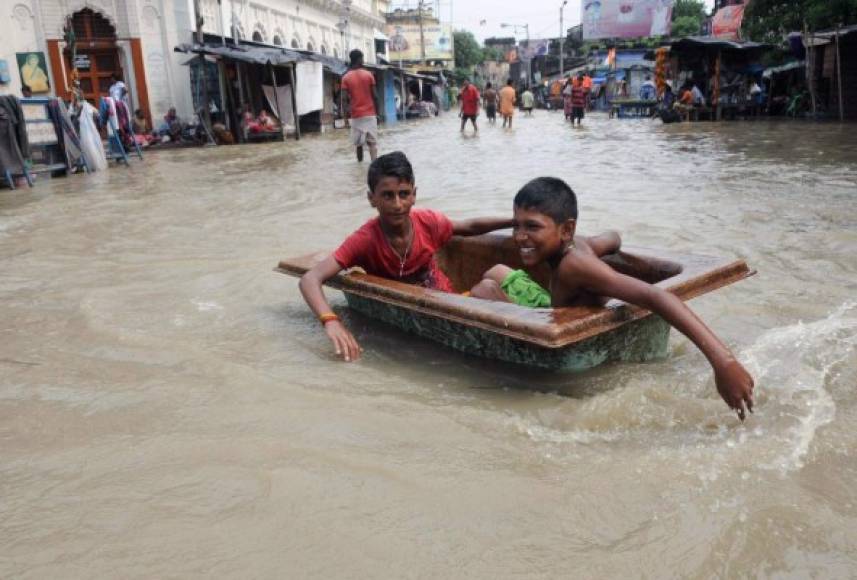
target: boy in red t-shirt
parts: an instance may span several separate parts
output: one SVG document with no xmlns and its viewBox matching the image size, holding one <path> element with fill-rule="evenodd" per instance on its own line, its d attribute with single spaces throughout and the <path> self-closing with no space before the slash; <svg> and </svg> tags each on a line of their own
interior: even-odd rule
<svg viewBox="0 0 857 580">
<path fill-rule="evenodd" d="M 356 48 L 349 53 L 351 68 L 343 77 L 340 88 L 349 96 L 351 135 L 352 143 L 356 148 L 357 162 L 362 162 L 364 145 L 368 146 L 371 159 L 375 160 L 377 156 L 377 141 L 378 133 L 377 118 L 379 101 L 376 89 L 376 84 L 374 75 L 363 67 L 364 54 Z"/>
<path fill-rule="evenodd" d="M 461 132 L 465 131 L 465 126 L 468 119 L 470 119 L 474 129 L 474 133 L 478 131 L 476 120 L 479 112 L 480 96 L 478 89 L 466 79 L 463 81 L 463 88 L 459 95 L 461 124 Z"/>
<path fill-rule="evenodd" d="M 361 350 L 356 340 L 332 311 L 322 291 L 323 283 L 343 270 L 356 266 L 363 268 L 367 273 L 447 292 L 454 291 L 448 278 L 436 263 L 435 254 L 453 235 L 472 236 L 511 227 L 511 218 L 480 218 L 453 222 L 442 213 L 426 209 L 412 209 L 416 199 L 416 190 L 413 169 L 406 156 L 401 151 L 379 156 L 370 166 L 368 173 L 368 201 L 379 214 L 349 236 L 334 253 L 317 264 L 301 278 L 299 286 L 304 299 L 323 324 L 326 333 L 334 345 L 336 353 L 348 361 L 357 360 Z"/>
</svg>

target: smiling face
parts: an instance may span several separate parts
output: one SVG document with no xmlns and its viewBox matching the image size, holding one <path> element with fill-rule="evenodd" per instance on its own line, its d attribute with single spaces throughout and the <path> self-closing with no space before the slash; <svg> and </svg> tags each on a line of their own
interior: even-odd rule
<svg viewBox="0 0 857 580">
<path fill-rule="evenodd" d="M 416 188 L 414 183 L 391 176 L 383 176 L 378 181 L 373 191 L 368 192 L 368 199 L 372 207 L 377 210 L 382 224 L 394 228 L 404 227 L 416 198 Z"/>
<path fill-rule="evenodd" d="M 550 260 L 560 255 L 573 239 L 576 223 L 574 219 L 569 219 L 559 225 L 549 216 L 535 209 L 514 206 L 513 238 L 519 249 L 521 260 L 525 266 L 534 266 L 542 262 Z"/>
</svg>

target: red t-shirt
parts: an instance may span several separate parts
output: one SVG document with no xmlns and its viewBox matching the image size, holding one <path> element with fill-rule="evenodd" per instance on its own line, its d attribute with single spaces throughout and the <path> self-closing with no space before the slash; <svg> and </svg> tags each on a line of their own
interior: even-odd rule
<svg viewBox="0 0 857 580">
<path fill-rule="evenodd" d="M 348 91 L 351 104 L 351 118 L 353 119 L 377 115 L 376 114 L 372 88 L 376 85 L 374 75 L 366 69 L 361 68 L 351 70 L 345 74 L 341 82 L 342 88 Z"/>
<path fill-rule="evenodd" d="M 478 89 L 472 84 L 470 84 L 460 93 L 459 98 L 462 104 L 462 115 L 476 115 L 478 112 L 478 108 L 480 96 Z"/>
<path fill-rule="evenodd" d="M 577 107 L 581 108 L 586 106 L 586 95 L 585 90 L 583 86 L 576 86 L 572 88 L 571 99 L 572 103 L 572 107 Z"/>
<path fill-rule="evenodd" d="M 379 218 L 373 218 L 348 237 L 334 253 L 333 257 L 343 269 L 359 266 L 370 274 L 449 292 L 454 291 L 448 278 L 437 265 L 434 254 L 453 236 L 453 224 L 443 213 L 427 209 L 413 209 L 410 214 L 414 238 L 402 269 L 401 260 L 392 248 L 381 228 Z M 399 277 L 400 267 L 403 275 Z"/>
</svg>

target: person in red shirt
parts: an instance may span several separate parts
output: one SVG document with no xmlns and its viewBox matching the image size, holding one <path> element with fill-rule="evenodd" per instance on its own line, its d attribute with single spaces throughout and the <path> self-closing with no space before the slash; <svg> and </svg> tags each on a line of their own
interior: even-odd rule
<svg viewBox="0 0 857 580">
<path fill-rule="evenodd" d="M 453 235 L 472 236 L 511 227 L 512 218 L 479 218 L 454 222 L 440 212 L 413 208 L 416 198 L 415 178 L 411 164 L 403 152 L 394 152 L 380 156 L 370 165 L 368 173 L 368 201 L 379 214 L 349 236 L 334 253 L 317 264 L 301 278 L 299 286 L 304 299 L 321 322 L 338 355 L 350 362 L 359 358 L 361 350 L 355 338 L 332 311 L 322 291 L 323 283 L 343 270 L 358 266 L 370 274 L 441 291 L 453 292 L 454 288 L 446 275 L 437 265 L 435 254 Z"/>
<path fill-rule="evenodd" d="M 363 54 L 360 50 L 354 49 L 349 54 L 352 69 L 344 75 L 341 83 L 341 87 L 349 97 L 350 111 L 351 139 L 356 149 L 357 161 L 363 161 L 363 146 L 368 145 L 371 159 L 375 160 L 377 156 L 377 141 L 378 129 L 377 122 L 378 100 L 374 75 L 363 67 Z"/>
<path fill-rule="evenodd" d="M 478 116 L 480 104 L 480 94 L 476 86 L 471 83 L 466 78 L 463 83 L 463 87 L 459 95 L 460 110 L 459 115 L 461 118 L 461 132 L 464 132 L 467 120 L 470 119 L 474 129 L 474 133 L 478 132 L 476 120 Z"/>
</svg>

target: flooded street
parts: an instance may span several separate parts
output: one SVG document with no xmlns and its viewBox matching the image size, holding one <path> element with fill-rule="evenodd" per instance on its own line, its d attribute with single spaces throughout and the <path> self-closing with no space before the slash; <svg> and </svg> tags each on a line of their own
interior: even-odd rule
<svg viewBox="0 0 857 580">
<path fill-rule="evenodd" d="M 581 130 L 564 125 L 560 114 L 537 110 L 533 118 L 516 117 L 513 131 L 482 125 L 478 136 L 458 134 L 455 114 L 382 130 L 381 151 L 404 150 L 415 167 L 419 203 L 458 218 L 509 214 L 516 189 L 535 176 L 552 175 L 567 179 L 580 199 L 579 233 L 619 229 L 626 244 L 746 259 L 758 275 L 690 303 L 756 377 L 757 412 L 742 425 L 716 393 L 709 364 L 691 343 L 673 331 L 669 359 L 645 364 L 610 364 L 581 375 L 538 373 L 469 357 L 349 312 L 340 293 L 327 292 L 366 351 L 357 364 L 334 361 L 328 340 L 300 296 L 295 279 L 272 272 L 279 259 L 332 248 L 373 214 L 365 198 L 366 163 L 356 164 L 344 130 L 276 144 L 151 152 L 128 168 L 41 182 L 32 190 L 0 191 L 0 578 L 712 578 L 853 578 L 857 573 L 857 151 L 855 125 L 753 122 L 680 124 L 587 117 Z"/>
</svg>

